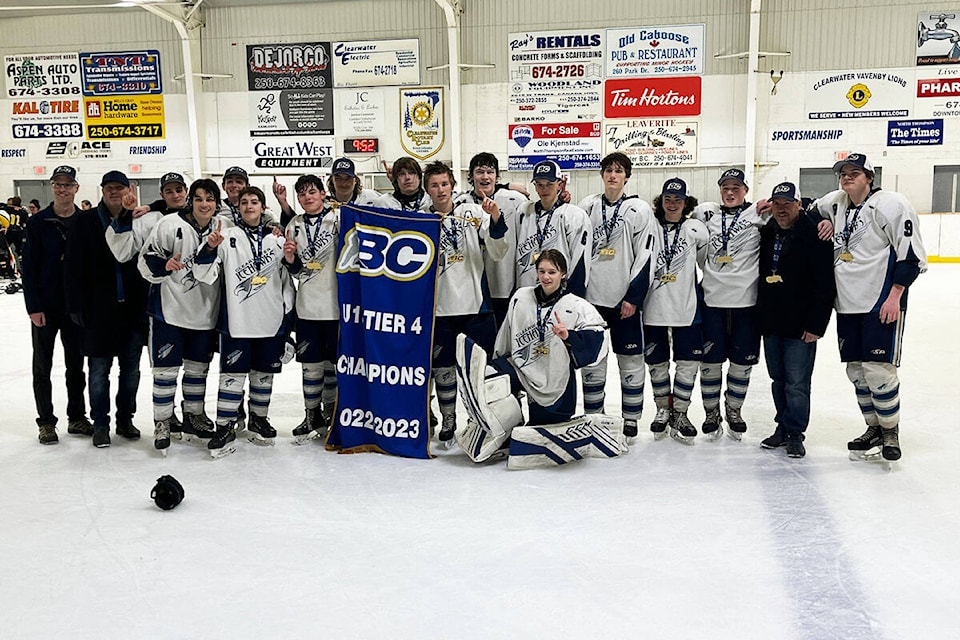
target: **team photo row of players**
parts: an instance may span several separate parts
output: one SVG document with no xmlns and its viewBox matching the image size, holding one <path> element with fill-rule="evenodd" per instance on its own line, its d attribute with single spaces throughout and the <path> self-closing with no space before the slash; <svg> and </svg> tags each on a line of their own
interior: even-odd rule
<svg viewBox="0 0 960 640">
<path fill-rule="evenodd" d="M 803 457 L 815 347 L 836 307 L 841 352 L 868 430 L 848 444 L 852 455 L 899 459 L 899 361 L 907 288 L 926 266 L 916 213 L 903 196 L 873 187 L 874 167 L 858 153 L 835 165 L 841 188 L 805 206 L 795 185 L 782 182 L 768 198 L 751 204 L 744 172 L 729 168 L 719 178 L 720 202 L 699 203 L 681 178 L 668 179 L 651 203 L 627 192 L 632 162 L 620 152 L 601 161 L 602 192 L 573 203 L 557 162 L 542 161 L 533 168 L 534 199 L 522 185 L 502 185 L 496 156 L 479 152 L 468 165 L 471 189 L 459 192 L 453 170 L 439 161 L 422 168 L 412 157 L 397 160 L 390 171 L 394 192 L 382 195 L 363 189 L 351 159 L 337 158 L 326 183 L 316 175 L 301 175 L 294 186 L 299 213 L 289 204 L 285 187 L 274 179 L 279 219 L 268 210 L 265 195 L 239 166 L 226 170 L 221 183 L 169 173 L 161 178 L 161 201 L 136 208 L 127 176 L 115 170 L 103 175 L 99 206 L 82 214 L 73 201 L 78 186 L 74 167 L 58 166 L 51 177 L 54 201 L 27 222 L 22 271 L 26 305 L 33 327 L 33 371 L 40 443 L 58 442 L 50 379 L 54 343 L 59 333 L 67 364 L 68 433 L 92 435 L 95 447 L 110 446 L 110 368 L 117 359 L 116 434 L 138 439 L 134 420 L 141 348 L 147 344 L 152 364 L 154 447 L 164 453 L 175 437 L 207 447 L 215 458 L 235 450 L 238 433 L 258 444 L 273 444 L 277 434 L 268 417 L 274 377 L 293 356 L 301 365 L 305 419 L 291 431 L 296 443 L 325 438 L 334 416 L 338 363 L 337 340 L 340 322 L 386 322 L 401 340 L 409 318 L 366 319 L 361 310 L 340 309 L 337 296 L 337 245 L 340 232 L 339 204 L 433 212 L 440 225 L 433 353 L 430 373 L 439 407 L 438 441 L 449 447 L 457 430 L 457 335 L 465 335 L 489 356 L 491 374 L 508 374 L 514 395 L 526 395 L 529 425 L 569 421 L 577 407 L 576 369 L 580 369 L 584 411 L 603 413 L 609 349 L 618 359 L 624 437 L 637 438 L 648 368 L 656 409 L 650 431 L 691 445 L 698 433 L 687 414 L 698 372 L 705 416 L 703 435 L 740 439 L 747 428 L 741 412 L 762 339 L 776 407 L 776 431 L 761 444 Z M 204 412 L 209 364 L 220 353 L 215 420 Z M 87 358 L 91 421 L 86 418 L 83 360 Z M 182 418 L 174 412 L 179 378 Z"/>
</svg>

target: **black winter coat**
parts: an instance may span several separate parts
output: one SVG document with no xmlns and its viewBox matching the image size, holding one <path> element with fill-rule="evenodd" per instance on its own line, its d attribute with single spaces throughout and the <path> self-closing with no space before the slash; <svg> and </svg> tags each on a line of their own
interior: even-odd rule
<svg viewBox="0 0 960 640">
<path fill-rule="evenodd" d="M 760 271 L 757 307 L 762 335 L 774 335 L 786 338 L 801 338 L 804 330 L 822 337 L 829 323 L 836 294 L 833 266 L 833 245 L 831 241 L 823 241 L 818 238 L 815 223 L 802 212 L 795 224 L 789 230 L 781 230 L 775 219 L 770 219 L 761 231 L 759 267 Z M 774 244 L 778 233 L 784 236 L 775 276 L 780 276 L 781 282 L 768 282 L 769 277 L 774 276 L 773 265 Z"/>
<path fill-rule="evenodd" d="M 52 206 L 44 209 L 28 219 L 21 263 L 21 270 L 24 298 L 28 314 L 43 312 L 49 314 L 65 314 L 64 263 L 64 256 L 67 239 L 80 216 L 81 209 L 75 206 L 75 213 L 68 219 L 63 219 L 54 214 Z"/>
<path fill-rule="evenodd" d="M 148 286 L 137 269 L 137 257 L 119 264 L 106 243 L 105 231 L 112 218 L 101 202 L 98 208 L 82 212 L 68 241 L 65 259 L 67 309 L 72 318 L 81 320 L 83 339 L 81 345 L 84 355 L 91 357 L 110 357 L 118 355 L 121 347 L 134 332 L 145 339 L 148 324 L 146 312 Z M 124 211 L 122 215 L 129 216 L 130 211 Z"/>
</svg>

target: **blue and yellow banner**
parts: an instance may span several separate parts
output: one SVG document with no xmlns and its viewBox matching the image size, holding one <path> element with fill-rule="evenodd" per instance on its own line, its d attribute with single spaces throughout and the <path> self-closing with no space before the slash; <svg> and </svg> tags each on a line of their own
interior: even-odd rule
<svg viewBox="0 0 960 640">
<path fill-rule="evenodd" d="M 359 207 L 344 205 L 340 207 L 341 224 L 337 278 L 340 313 L 340 332 L 336 367 L 338 387 L 337 411 L 327 443 L 327 448 L 346 452 L 374 451 L 415 458 L 429 458 L 428 389 L 431 362 L 439 235 L 438 218 L 436 214 Z"/>
</svg>

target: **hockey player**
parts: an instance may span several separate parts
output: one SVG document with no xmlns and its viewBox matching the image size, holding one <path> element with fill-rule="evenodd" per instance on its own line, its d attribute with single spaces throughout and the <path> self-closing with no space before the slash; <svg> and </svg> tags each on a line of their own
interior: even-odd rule
<svg viewBox="0 0 960 640">
<path fill-rule="evenodd" d="M 248 172 L 241 167 L 234 166 L 228 168 L 224 173 L 221 184 L 224 197 L 218 215 L 227 227 L 238 225 L 243 221 L 239 205 L 239 193 L 250 185 Z M 272 232 L 279 235 L 281 227 L 293 217 L 293 211 L 281 211 L 281 219 L 279 223 L 273 214 L 268 209 L 263 216 L 266 227 Z"/>
<path fill-rule="evenodd" d="M 488 252 L 484 252 L 484 268 L 490 292 L 492 308 L 498 329 L 502 324 L 509 300 L 515 289 L 516 269 L 516 223 L 517 211 L 527 200 L 525 195 L 505 185 L 496 184 L 500 175 L 498 159 L 492 153 L 482 152 L 471 157 L 469 168 L 469 180 L 474 189 L 455 196 L 455 205 L 470 202 L 481 205 L 487 197 L 496 202 L 507 228 L 505 237 L 508 244 L 508 253 L 501 259 L 495 260 Z"/>
<path fill-rule="evenodd" d="M 614 152 L 602 159 L 600 172 L 605 192 L 587 197 L 578 205 L 589 214 L 592 230 L 591 275 L 585 298 L 597 308 L 610 330 L 611 343 L 619 365 L 622 400 L 623 432 L 627 438 L 635 438 L 638 432 L 637 423 L 642 412 L 645 373 L 643 355 L 642 305 L 649 286 L 650 255 L 654 218 L 650 205 L 635 195 L 627 195 L 625 191 L 633 166 L 624 153 Z M 600 413 L 604 411 L 607 362 L 605 358 L 594 366 L 584 368 L 582 376 L 585 413 Z"/>
<path fill-rule="evenodd" d="M 456 428 L 456 336 L 461 333 L 466 334 L 488 353 L 492 352 L 496 335 L 496 328 L 484 275 L 484 248 L 493 260 L 502 259 L 507 253 L 506 224 L 495 200 L 486 196 L 480 205 L 468 201 L 454 206 L 453 193 L 456 183 L 452 170 L 442 162 L 434 162 L 426 168 L 424 179 L 431 202 L 430 211 L 440 215 L 440 236 L 432 368 L 442 420 L 439 438 L 442 444 L 451 444 Z"/>
<path fill-rule="evenodd" d="M 607 348 L 603 319 L 590 303 L 569 291 L 567 287 L 567 264 L 563 253 L 557 249 L 546 249 L 538 255 L 535 265 L 539 283 L 536 287 L 522 287 L 511 297 L 506 318 L 497 335 L 494 357 L 489 364 L 499 373 L 509 375 L 514 395 L 522 388 L 527 393 L 529 425 L 543 425 L 565 422 L 573 416 L 576 408 L 576 384 L 575 369 L 594 364 L 606 356 Z"/>
<path fill-rule="evenodd" d="M 187 191 L 185 179 L 180 173 L 170 172 L 161 177 L 160 182 L 162 199 L 147 205 L 134 209 L 131 216 L 123 216 L 117 220 L 107 229 L 106 236 L 108 246 L 119 262 L 127 261 L 138 255 L 155 227 L 165 215 L 182 211 L 187 205 Z"/>
<path fill-rule="evenodd" d="M 658 440 L 668 433 L 683 444 L 693 444 L 698 431 L 686 416 L 703 349 L 701 326 L 700 287 L 697 276 L 697 265 L 702 266 L 708 241 L 708 232 L 703 223 L 689 216 L 698 203 L 695 198 L 687 195 L 686 183 L 678 178 L 671 178 L 664 183 L 661 194 L 654 199 L 654 215 L 659 224 L 654 234 L 650 288 L 643 306 L 643 328 L 645 343 L 645 357 L 649 370 L 657 412 L 650 428 Z M 671 342 L 675 364 L 674 382 L 671 389 L 670 370 L 670 352 Z"/>
<path fill-rule="evenodd" d="M 304 213 L 296 216 L 286 228 L 285 258 L 290 272 L 299 282 L 296 303 L 296 356 L 302 367 L 302 386 L 305 408 L 305 418 L 292 432 L 297 445 L 326 435 L 332 420 L 336 399 L 336 372 L 334 366 L 337 349 L 339 313 L 336 276 L 337 246 L 340 228 L 339 211 L 328 207 L 322 181 L 317 175 L 304 175 L 298 178 L 295 187 L 299 203 Z"/>
<path fill-rule="evenodd" d="M 38 437 L 41 444 L 57 444 L 56 426 L 58 419 L 54 413 L 51 376 L 55 343 L 59 333 L 66 370 L 67 412 L 67 433 L 88 436 L 93 435 L 93 427 L 86 416 L 84 361 L 80 346 L 80 328 L 70 318 L 66 308 L 65 279 L 63 259 L 67 240 L 72 233 L 81 211 L 74 202 L 78 187 L 75 168 L 65 165 L 55 167 L 50 179 L 54 199 L 50 206 L 30 218 L 26 224 L 26 240 L 23 254 L 22 277 L 24 299 L 31 323 L 33 392 L 37 410 Z"/>
<path fill-rule="evenodd" d="M 201 178 L 191 185 L 188 199 L 190 206 L 183 211 L 164 217 L 156 226 L 139 257 L 139 269 L 144 278 L 151 283 L 148 311 L 150 317 L 150 350 L 153 373 L 154 447 L 164 453 L 170 444 L 171 432 L 177 438 L 182 430 L 185 439 L 205 445 L 214 433 L 213 422 L 205 415 L 204 406 L 207 375 L 216 345 L 217 336 L 215 330 L 220 307 L 221 285 L 219 281 L 209 284 L 199 282 L 195 275 L 195 256 L 213 230 L 211 223 L 218 209 L 220 193 L 215 181 Z M 173 413 L 178 372 L 183 366 L 183 426 L 179 425 Z"/>
<path fill-rule="evenodd" d="M 760 334 L 756 310 L 760 229 L 769 217 L 758 212 L 757 205 L 745 200 L 749 191 L 743 170 L 732 168 L 723 172 L 718 181 L 721 203 L 708 202 L 697 206 L 691 217 L 704 222 L 710 236 L 703 268 L 703 358 L 700 371 L 701 394 L 706 415 L 702 428 L 704 434 L 716 440 L 723 434 L 720 402 L 724 362 L 729 361 L 724 399 L 728 436 L 739 441 L 748 427 L 740 414 L 748 387 L 752 368 L 758 360 L 760 348 Z"/>
<path fill-rule="evenodd" d="M 563 202 L 559 196 L 563 187 L 560 167 L 554 161 L 546 160 L 535 165 L 533 171 L 533 181 L 538 197 L 538 201 L 525 203 L 519 210 L 517 228 L 516 283 L 518 287 L 535 285 L 537 281 L 536 260 L 540 253 L 547 248 L 555 248 L 561 251 L 570 268 L 567 286 L 570 292 L 584 297 L 589 277 L 591 249 L 590 221 L 586 213 L 578 206 Z"/>
<path fill-rule="evenodd" d="M 841 360 L 847 363 L 846 372 L 854 386 L 859 405 L 867 426 L 865 433 L 847 444 L 853 457 L 874 457 L 879 449 L 885 460 L 892 461 L 901 458 L 899 435 L 900 402 L 898 373 L 908 288 L 926 268 L 926 254 L 921 240 L 918 217 L 913 207 L 902 194 L 882 190 L 874 185 L 874 167 L 864 154 L 854 153 L 833 165 L 841 187 L 817 200 L 812 206 L 834 224 L 834 270 L 837 288 L 836 307 Z"/>
<path fill-rule="evenodd" d="M 276 434 L 267 417 L 272 391 L 273 376 L 280 371 L 289 313 L 293 310 L 295 291 L 286 267 L 280 266 L 284 261 L 285 239 L 269 232 L 264 217 L 264 194 L 258 187 L 247 187 L 239 193 L 241 224 L 227 229 L 218 217 L 216 227 L 197 254 L 194 271 L 197 280 L 212 285 L 223 272 L 225 302 L 221 310 L 220 375 L 216 418 L 217 432 L 207 445 L 212 457 L 217 458 L 235 451 L 235 426 L 239 431 L 238 412 L 245 380 L 249 374 L 249 416 L 247 426 L 251 443 L 272 445 Z"/>
<path fill-rule="evenodd" d="M 422 188 L 423 170 L 414 158 L 404 156 L 400 158 L 393 164 L 391 172 L 394 189 L 392 193 L 382 195 L 376 204 L 378 208 L 409 210 L 428 211 L 431 205 L 431 198 Z"/>
<path fill-rule="evenodd" d="M 327 188 L 328 198 L 341 203 L 348 203 L 360 206 L 376 206 L 381 196 L 377 191 L 364 189 L 360 179 L 357 175 L 354 162 L 348 158 L 343 157 L 335 160 L 332 166 L 331 175 L 327 181 Z"/>
</svg>

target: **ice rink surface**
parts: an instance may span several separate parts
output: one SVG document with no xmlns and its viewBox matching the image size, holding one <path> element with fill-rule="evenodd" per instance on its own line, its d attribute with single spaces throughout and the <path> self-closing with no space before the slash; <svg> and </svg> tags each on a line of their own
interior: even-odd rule
<svg viewBox="0 0 960 640">
<path fill-rule="evenodd" d="M 0 372 L 0 633 L 3 638 L 592 638 L 880 640 L 960 639 L 960 435 L 960 265 L 935 264 L 911 290 L 901 377 L 903 459 L 897 465 L 848 461 L 845 442 L 864 431 L 853 391 L 838 360 L 834 325 L 819 346 L 806 458 L 797 461 L 758 445 L 772 430 L 773 409 L 764 365 L 756 366 L 743 414 L 750 426 L 743 441 L 654 442 L 646 427 L 653 415 L 649 386 L 639 442 L 619 460 L 592 460 L 550 470 L 507 471 L 504 464 L 474 465 L 456 447 L 431 461 L 328 453 L 320 445 L 292 447 L 290 431 L 302 418 L 299 365 L 288 365 L 276 381 L 271 417 L 281 436 L 273 449 L 240 443 L 238 453 L 214 462 L 204 450 L 175 442 L 164 460 L 153 451 L 148 360 L 144 354 L 137 423 L 145 437 L 131 443 L 114 436 L 110 449 L 96 450 L 87 438 L 66 435 L 62 359 L 58 346 L 54 385 L 60 425 L 60 445 L 39 446 L 31 387 L 30 334 L 22 294 L 0 295 L 0 321 L 4 328 Z M 173 474 L 185 486 L 186 500 L 173 511 L 161 512 L 148 497 L 158 475 Z M 607 410 L 619 412 L 619 391 L 609 386 Z M 704 415 L 697 400 L 690 416 L 698 427 Z M 216 383 L 211 375 L 207 405 L 212 414 Z"/>
</svg>

